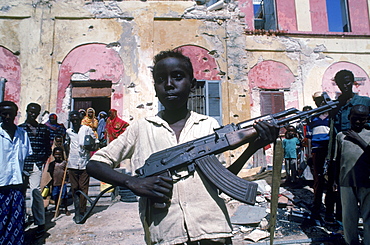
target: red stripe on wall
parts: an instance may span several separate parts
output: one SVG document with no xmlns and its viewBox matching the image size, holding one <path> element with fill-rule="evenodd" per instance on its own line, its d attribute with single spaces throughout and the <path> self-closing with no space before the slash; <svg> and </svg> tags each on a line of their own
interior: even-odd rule
<svg viewBox="0 0 370 245">
<path fill-rule="evenodd" d="M 366 35 L 370 34 L 369 17 L 369 13 L 367 0 L 348 0 L 348 5 L 350 20 L 351 28 L 351 32 L 355 34 L 362 34 Z"/>
<path fill-rule="evenodd" d="M 312 32 L 325 32 L 329 31 L 326 4 L 326 0 L 310 0 L 311 23 L 312 27 Z"/>
<path fill-rule="evenodd" d="M 297 31 L 297 22 L 296 15 L 295 0 L 276 0 L 276 4 L 277 16 L 278 29 L 280 30 Z"/>
</svg>

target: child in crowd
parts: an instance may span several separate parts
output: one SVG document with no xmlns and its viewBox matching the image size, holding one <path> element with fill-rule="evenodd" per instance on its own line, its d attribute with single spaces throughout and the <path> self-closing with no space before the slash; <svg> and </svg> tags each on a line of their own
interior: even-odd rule
<svg viewBox="0 0 370 245">
<path fill-rule="evenodd" d="M 64 158 L 64 152 L 63 148 L 59 147 L 55 147 L 53 150 L 53 155 L 55 160 L 50 163 L 49 165 L 48 172 L 50 173 L 52 180 L 51 179 L 52 189 L 52 201 L 53 199 L 55 203 L 57 205 L 60 194 L 61 189 L 62 191 L 61 197 L 61 201 L 60 203 L 64 206 L 65 210 L 65 214 L 69 217 L 70 213 L 68 210 L 68 206 L 67 201 L 68 201 L 67 188 L 65 181 L 66 176 L 66 172 L 67 162 Z M 57 213 L 60 210 L 56 210 Z"/>
<path fill-rule="evenodd" d="M 299 147 L 300 143 L 299 139 L 298 139 L 294 130 L 287 130 L 285 134 L 285 139 L 283 140 L 283 144 L 285 163 L 285 168 L 287 177 L 286 178 L 286 183 L 290 183 L 290 182 L 294 183 L 296 182 L 297 172 L 297 147 Z"/>
<path fill-rule="evenodd" d="M 347 131 L 343 131 L 338 134 L 336 138 L 336 163 L 340 165 L 339 176 L 339 182 L 341 195 L 342 211 L 342 219 L 346 244 L 370 244 L 370 166 L 369 162 L 370 154 L 370 130 L 365 128 L 369 118 L 369 107 L 365 105 L 354 105 L 350 111 L 349 117 L 351 128 Z M 359 216 L 363 219 L 364 234 L 362 243 L 360 243 L 358 226 Z"/>
</svg>

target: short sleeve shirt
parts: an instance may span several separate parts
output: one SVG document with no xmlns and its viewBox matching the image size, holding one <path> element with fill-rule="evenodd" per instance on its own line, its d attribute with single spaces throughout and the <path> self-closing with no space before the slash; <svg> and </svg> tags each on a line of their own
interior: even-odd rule
<svg viewBox="0 0 370 245">
<path fill-rule="evenodd" d="M 217 189 L 206 179 L 197 172 L 175 183 L 173 187 L 173 193 L 170 208 L 164 210 L 152 208 L 150 201 L 146 198 L 140 198 L 139 207 L 139 211 L 146 235 L 146 239 L 147 243 L 172 244 L 183 243 L 189 240 L 212 239 L 232 236 L 231 231 L 231 225 L 224 200 L 219 197 Z M 161 118 L 161 112 L 156 116 L 143 119 L 135 122 L 121 135 L 107 146 L 97 152 L 91 159 L 109 164 L 116 167 L 123 159 L 130 158 L 131 160 L 132 169 L 134 170 L 144 165 L 145 161 L 152 153 L 211 134 L 215 128 L 219 127 L 217 121 L 210 117 L 191 112 L 191 114 L 180 134 L 179 142 L 177 142 L 176 136 L 173 130 L 169 127 L 168 123 Z"/>
<path fill-rule="evenodd" d="M 297 158 L 297 145 L 301 144 L 300 143 L 299 139 L 296 137 L 294 137 L 290 139 L 284 139 L 283 142 L 284 154 L 284 158 Z"/>
<path fill-rule="evenodd" d="M 26 131 L 21 128 L 17 127 L 13 140 L 11 138 L 1 126 L 2 124 L 0 123 L 0 150 L 1 152 L 0 157 L 1 161 L 0 168 L 0 186 L 18 185 L 23 183 L 22 178 L 22 173 L 24 166 L 24 162 L 26 157 L 32 154 L 32 150 L 31 143 L 29 139 Z"/>
<path fill-rule="evenodd" d="M 94 139 L 96 139 L 95 135 L 93 131 L 90 127 L 83 125 L 82 124 L 77 134 L 72 128 L 67 129 L 67 139 L 68 137 L 70 143 L 69 147 L 70 147 L 68 159 L 68 168 L 73 169 L 82 170 L 86 169 L 86 166 L 90 158 L 90 151 L 86 150 L 83 146 L 84 146 L 84 140 L 86 135 L 90 135 Z"/>
</svg>

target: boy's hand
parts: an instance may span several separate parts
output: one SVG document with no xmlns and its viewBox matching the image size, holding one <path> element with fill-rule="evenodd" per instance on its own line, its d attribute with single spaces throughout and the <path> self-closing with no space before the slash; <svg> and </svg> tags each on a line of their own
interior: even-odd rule
<svg viewBox="0 0 370 245">
<path fill-rule="evenodd" d="M 127 181 L 126 182 L 126 186 L 137 195 L 140 196 L 155 199 L 161 202 L 167 202 L 170 200 L 172 193 L 173 182 L 171 177 L 164 176 L 158 175 L 160 176 L 153 176 L 145 178 L 136 178 L 134 177 Z"/>
<path fill-rule="evenodd" d="M 353 143 L 358 145 L 362 148 L 365 149 L 367 147 L 367 143 L 357 134 L 359 133 L 357 133 L 351 129 L 343 133 L 346 135 L 345 140 L 347 140 L 353 142 Z"/>
<path fill-rule="evenodd" d="M 265 121 L 257 121 L 253 126 L 256 130 L 258 134 L 258 135 L 257 139 L 253 142 L 254 147 L 260 148 L 266 146 L 266 145 L 275 141 L 279 134 L 280 129 L 277 124 Z"/>
</svg>

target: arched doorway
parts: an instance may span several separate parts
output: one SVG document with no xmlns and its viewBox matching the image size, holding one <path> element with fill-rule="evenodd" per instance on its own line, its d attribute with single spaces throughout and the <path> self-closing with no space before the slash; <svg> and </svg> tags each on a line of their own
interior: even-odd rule
<svg viewBox="0 0 370 245">
<path fill-rule="evenodd" d="M 75 109 L 86 109 L 93 106 L 97 113 L 102 110 L 109 110 L 113 101 L 122 98 L 123 92 L 123 87 L 120 83 L 123 73 L 123 63 L 118 53 L 113 49 L 104 44 L 87 44 L 74 48 L 64 59 L 60 68 L 58 81 L 57 112 L 64 121 L 67 121 L 67 111 Z"/>
</svg>

